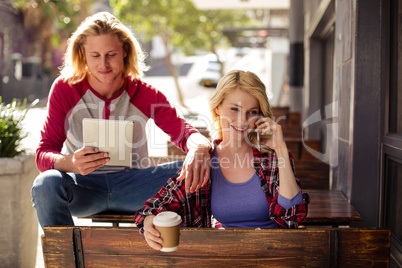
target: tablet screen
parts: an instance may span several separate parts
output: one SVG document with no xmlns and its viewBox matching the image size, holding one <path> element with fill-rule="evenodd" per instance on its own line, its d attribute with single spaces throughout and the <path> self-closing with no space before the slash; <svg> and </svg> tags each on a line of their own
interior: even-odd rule
<svg viewBox="0 0 402 268">
<path fill-rule="evenodd" d="M 132 166 L 132 151 L 134 127 L 134 123 L 130 121 L 85 118 L 83 121 L 83 142 L 86 147 L 98 147 L 100 152 L 109 152 L 110 161 L 106 163 L 106 165 L 121 166 Z"/>
</svg>

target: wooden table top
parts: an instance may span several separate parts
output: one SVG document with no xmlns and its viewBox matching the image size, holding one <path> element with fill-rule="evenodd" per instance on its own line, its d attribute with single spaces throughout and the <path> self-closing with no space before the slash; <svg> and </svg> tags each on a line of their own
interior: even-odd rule
<svg viewBox="0 0 402 268">
<path fill-rule="evenodd" d="M 349 202 L 341 191 L 335 190 L 309 190 L 307 189 L 302 191 L 309 193 L 310 197 L 310 203 L 308 207 L 308 213 L 306 218 L 302 224 L 309 225 L 349 225 L 351 222 L 362 221 L 362 218 L 358 211 Z"/>
</svg>

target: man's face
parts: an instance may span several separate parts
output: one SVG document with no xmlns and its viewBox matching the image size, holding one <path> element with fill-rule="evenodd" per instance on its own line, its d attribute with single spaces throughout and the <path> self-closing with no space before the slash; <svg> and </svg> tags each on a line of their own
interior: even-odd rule
<svg viewBox="0 0 402 268">
<path fill-rule="evenodd" d="M 114 82 L 118 79 L 122 79 L 122 72 L 124 69 L 124 59 L 127 55 L 123 48 L 123 44 L 118 39 L 117 35 L 105 34 L 107 35 L 88 36 L 86 42 L 83 47 L 87 64 L 88 70 L 93 77 L 96 83 L 100 83 L 109 84 Z"/>
</svg>

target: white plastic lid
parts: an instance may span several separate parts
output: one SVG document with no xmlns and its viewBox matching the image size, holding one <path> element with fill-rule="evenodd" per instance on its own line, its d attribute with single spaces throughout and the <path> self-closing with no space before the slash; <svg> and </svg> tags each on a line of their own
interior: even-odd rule
<svg viewBox="0 0 402 268">
<path fill-rule="evenodd" d="M 154 225 L 165 227 L 175 226 L 181 224 L 182 220 L 180 216 L 175 212 L 167 211 L 166 211 L 158 214 L 153 220 Z"/>
</svg>

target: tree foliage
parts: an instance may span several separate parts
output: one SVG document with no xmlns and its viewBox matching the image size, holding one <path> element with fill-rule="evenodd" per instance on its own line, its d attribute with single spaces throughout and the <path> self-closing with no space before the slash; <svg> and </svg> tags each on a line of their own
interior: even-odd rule
<svg viewBox="0 0 402 268">
<path fill-rule="evenodd" d="M 48 74 L 58 66 L 53 66 L 53 57 L 54 49 L 61 48 L 70 34 L 74 31 L 78 23 L 83 19 L 82 15 L 86 16 L 86 6 L 89 1 L 71 0 L 11 0 L 13 5 L 22 13 L 26 35 L 28 42 L 28 56 L 36 56 L 42 60 L 42 67 Z"/>
<path fill-rule="evenodd" d="M 172 46 L 179 48 L 186 54 L 192 54 L 197 50 L 209 51 L 215 53 L 217 47 L 228 45 L 227 40 L 222 31 L 225 27 L 235 27 L 246 26 L 250 24 L 250 19 L 245 10 L 199 10 L 194 7 L 191 0 L 126 0 L 122 1 L 118 0 L 111 0 L 110 2 L 115 14 L 123 21 L 131 25 L 135 33 L 141 33 L 141 37 L 146 41 L 150 41 L 153 36 L 157 35 L 168 40 Z"/>
<path fill-rule="evenodd" d="M 199 10 L 195 8 L 191 0 L 111 0 L 110 4 L 116 15 L 123 22 L 129 24 L 137 35 L 140 35 L 143 41 L 149 41 L 155 36 L 160 36 L 163 42 L 166 53 L 166 63 L 175 81 L 181 105 L 185 106 L 181 96 L 180 86 L 178 82 L 178 75 L 171 62 L 171 47 L 178 48 L 187 55 L 192 54 L 198 50 L 211 52 L 217 55 L 217 48 L 228 44 L 227 40 L 222 31 L 225 26 L 243 26 L 248 23 L 249 19 L 245 11 L 241 10 L 236 11 L 222 10 Z"/>
</svg>

